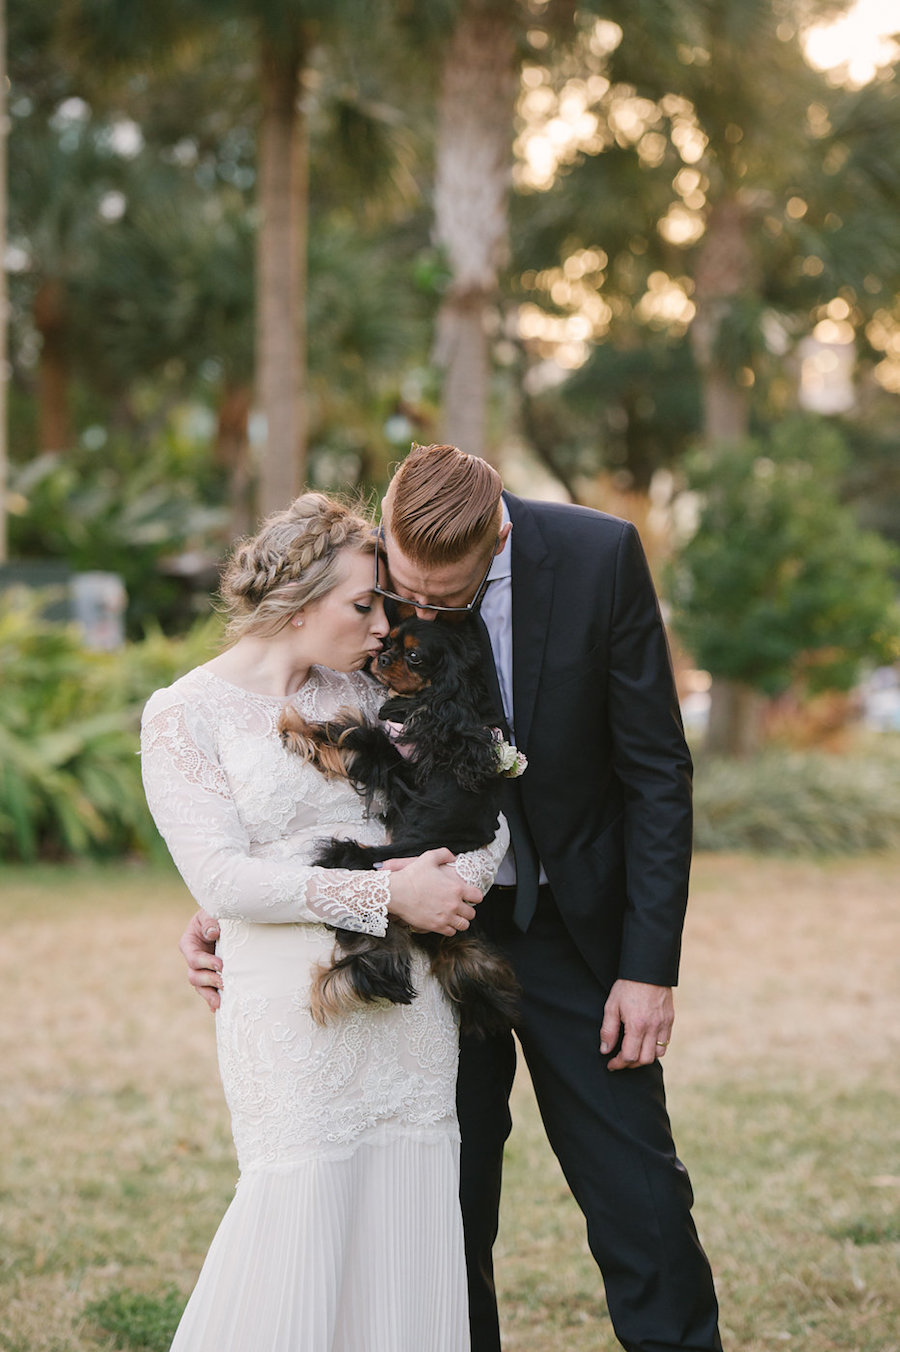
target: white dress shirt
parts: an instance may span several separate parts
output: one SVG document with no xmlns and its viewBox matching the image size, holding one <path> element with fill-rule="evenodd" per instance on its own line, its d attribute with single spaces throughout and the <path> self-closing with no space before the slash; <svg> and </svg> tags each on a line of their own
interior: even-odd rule
<svg viewBox="0 0 900 1352">
<path fill-rule="evenodd" d="M 514 714 L 512 696 L 512 587 L 511 564 L 511 530 L 502 551 L 494 557 L 488 577 L 488 581 L 480 607 L 480 613 L 488 632 L 505 716 L 514 742 Z M 502 502 L 503 514 L 502 527 L 510 521 L 506 503 Z"/>
<path fill-rule="evenodd" d="M 513 702 L 512 596 L 511 549 L 512 527 L 503 549 L 494 559 L 488 577 L 488 582 L 480 607 L 481 616 L 488 631 L 504 712 L 513 744 L 515 744 L 515 720 Z M 506 886 L 515 885 L 516 877 L 514 854 L 511 847 L 501 863 L 495 879 L 495 885 Z M 502 527 L 511 521 L 505 501 L 502 501 Z M 547 883 L 546 874 L 541 866 L 539 877 L 539 883 Z"/>
</svg>

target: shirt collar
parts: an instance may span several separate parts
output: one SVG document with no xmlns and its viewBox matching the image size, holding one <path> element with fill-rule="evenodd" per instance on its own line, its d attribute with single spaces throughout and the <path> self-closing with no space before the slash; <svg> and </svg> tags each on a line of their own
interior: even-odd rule
<svg viewBox="0 0 900 1352">
<path fill-rule="evenodd" d="M 489 583 L 504 577 L 511 576 L 511 530 L 506 540 L 504 548 L 501 553 L 495 555 L 488 577 Z M 501 498 L 502 512 L 501 528 L 512 521 L 505 500 Z"/>
</svg>

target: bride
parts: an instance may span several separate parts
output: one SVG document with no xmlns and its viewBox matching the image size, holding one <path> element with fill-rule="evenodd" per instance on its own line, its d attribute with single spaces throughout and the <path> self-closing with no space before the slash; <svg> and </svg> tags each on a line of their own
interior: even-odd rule
<svg viewBox="0 0 900 1352">
<path fill-rule="evenodd" d="M 374 1003 L 320 1028 L 310 1017 L 310 970 L 331 959 L 334 926 L 382 935 L 389 914 L 418 928 L 448 935 L 466 928 L 507 847 L 506 825 L 483 850 L 456 857 L 436 849 L 396 870 L 354 872 L 309 866 L 316 840 L 335 834 L 379 844 L 385 832 L 345 780 L 327 780 L 311 765 L 281 748 L 277 718 L 288 701 L 314 722 L 350 705 L 374 719 L 385 694 L 361 670 L 388 632 L 381 600 L 372 590 L 374 538 L 370 524 L 324 494 L 308 493 L 266 521 L 256 537 L 240 545 L 223 573 L 222 596 L 230 616 L 230 648 L 151 697 L 144 711 L 141 742 L 144 785 L 151 812 L 194 899 L 218 920 L 225 977 L 216 1023 L 219 1063 L 241 1171 L 236 1194 L 217 1231 L 171 1347 L 177 1352 L 464 1352 L 469 1343 L 462 1231 L 458 1203 L 458 1131 L 455 1112 L 457 1036 L 455 1015 L 420 957 L 414 974 L 419 996 L 408 1007 Z"/>
</svg>

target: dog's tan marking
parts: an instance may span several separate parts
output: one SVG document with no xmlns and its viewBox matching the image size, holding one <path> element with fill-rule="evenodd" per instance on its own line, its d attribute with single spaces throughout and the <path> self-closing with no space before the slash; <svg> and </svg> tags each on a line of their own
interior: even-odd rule
<svg viewBox="0 0 900 1352">
<path fill-rule="evenodd" d="M 344 733 L 337 744 L 331 741 L 323 725 L 308 722 L 294 707 L 285 707 L 279 719 L 278 730 L 285 749 L 313 764 L 328 778 L 348 778 L 348 759 L 341 747 Z M 357 717 L 355 721 L 361 724 L 363 718 Z"/>
</svg>

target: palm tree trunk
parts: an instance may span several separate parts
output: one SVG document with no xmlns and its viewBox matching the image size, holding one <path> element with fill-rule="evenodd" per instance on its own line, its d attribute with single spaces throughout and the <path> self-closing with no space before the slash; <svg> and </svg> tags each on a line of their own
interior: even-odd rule
<svg viewBox="0 0 900 1352">
<path fill-rule="evenodd" d="M 41 348 L 38 371 L 38 395 L 39 445 L 42 453 L 58 454 L 71 447 L 72 435 L 69 414 L 69 363 L 66 348 L 66 308 L 65 289 L 62 281 L 50 278 L 41 283 L 35 297 L 33 311 L 35 326 L 41 337 Z"/>
<path fill-rule="evenodd" d="M 435 359 L 445 370 L 441 420 L 444 439 L 473 454 L 485 455 L 490 370 L 486 313 L 496 294 L 498 270 L 506 259 L 517 65 L 512 8 L 492 0 L 465 0 L 447 51 L 442 73 L 439 107 L 435 195 L 435 240 L 446 252 L 452 277 L 438 315 Z"/>
<path fill-rule="evenodd" d="M 299 493 L 305 477 L 306 429 L 305 353 L 306 345 L 305 304 L 308 194 L 307 126 L 301 104 L 301 78 L 305 55 L 298 34 L 296 42 L 286 45 L 261 38 L 261 82 L 262 106 L 259 139 L 259 223 L 256 265 L 257 284 L 256 355 L 258 401 L 265 420 L 265 440 L 260 464 L 258 506 L 262 516 L 285 506 Z"/>
<path fill-rule="evenodd" d="M 741 440 L 747 435 L 749 427 L 749 402 L 747 390 L 737 382 L 737 375 L 723 350 L 723 328 L 738 298 L 751 292 L 754 270 L 749 238 L 749 221 L 745 207 L 730 197 L 714 205 L 708 216 L 706 232 L 696 267 L 694 300 L 696 312 L 690 331 L 690 340 L 701 380 L 704 417 L 703 435 L 707 444 Z"/>
<path fill-rule="evenodd" d="M 717 678 L 711 688 L 711 700 L 704 749 L 710 754 L 744 758 L 758 752 L 762 739 L 762 715 L 765 704 L 764 697 L 746 684 Z"/>
<path fill-rule="evenodd" d="M 250 497 L 252 479 L 248 427 L 252 391 L 244 384 L 226 384 L 219 402 L 216 435 L 213 454 L 215 462 L 228 476 L 230 515 L 230 536 L 234 538 L 248 534 L 253 526 Z"/>
<path fill-rule="evenodd" d="M 7 308 L 8 292 L 5 263 L 0 270 L 0 565 L 8 558 L 8 541 L 6 499 L 8 470 L 7 419 Z M 6 6 L 4 0 L 0 0 L 0 260 L 6 260 L 7 180 Z"/>
</svg>

